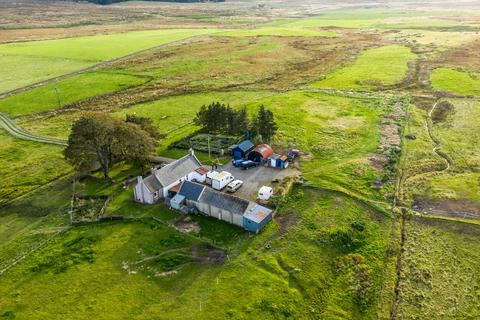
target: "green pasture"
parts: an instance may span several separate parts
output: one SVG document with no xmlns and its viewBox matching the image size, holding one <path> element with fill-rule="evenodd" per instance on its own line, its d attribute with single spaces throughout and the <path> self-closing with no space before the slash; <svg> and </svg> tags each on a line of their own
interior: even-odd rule
<svg viewBox="0 0 480 320">
<path fill-rule="evenodd" d="M 161 30 L 138 31 L 113 34 L 109 34 L 52 40 L 48 40 L 14 43 L 0 45 L 0 67 L 2 71 L 2 81 L 0 85 L 0 92 L 11 90 L 53 77 L 78 70 L 95 64 L 104 61 L 124 56 L 142 50 L 199 35 L 214 33 L 215 29 L 165 29 Z"/>
<path fill-rule="evenodd" d="M 480 95 L 480 74 L 471 73 L 448 68 L 437 68 L 432 71 L 431 78 L 432 87 L 437 90 L 446 91 L 462 95 Z"/>
<path fill-rule="evenodd" d="M 407 221 L 407 236 L 406 248 L 401 276 L 400 295 L 398 311 L 398 318 L 408 318 L 415 314 L 419 319 L 428 318 L 473 319 L 479 316 L 478 306 L 480 302 L 478 291 L 480 284 L 480 267 L 478 263 L 480 256 L 480 247 L 477 240 L 480 235 L 480 227 L 473 225 L 436 220 L 413 219 L 412 221 Z"/>
<path fill-rule="evenodd" d="M 221 265 L 210 265 L 196 262 L 177 254 L 169 254 L 155 259 L 159 253 L 180 249 L 182 253 L 188 253 L 191 247 L 203 243 L 203 239 L 178 233 L 172 228 L 145 218 L 137 222 L 107 223 L 76 227 L 53 237 L 47 245 L 29 256 L 0 279 L 0 313 L 12 314 L 19 318 L 40 319 L 46 314 L 52 319 L 100 317 L 104 319 L 115 319 L 121 317 L 173 319 L 216 318 L 249 318 L 253 316 L 272 319 L 320 315 L 325 317 L 342 316 L 349 318 L 374 318 L 385 313 L 388 306 L 377 307 L 380 301 L 388 303 L 382 295 L 391 289 L 385 288 L 382 284 L 395 260 L 388 252 L 392 222 L 347 198 L 320 193 L 314 190 L 297 189 L 279 215 L 291 221 L 291 227 L 285 232 L 278 222 L 271 223 L 261 235 L 253 237 L 235 227 L 230 232 L 223 227 L 224 223 L 208 218 L 208 223 L 201 222 L 205 237 L 213 237 L 220 230 L 224 238 L 229 233 L 237 241 L 230 241 L 229 258 Z M 354 232 L 355 246 L 342 247 L 333 240 L 336 233 Z M 175 217 L 162 207 L 154 206 L 157 217 L 166 221 Z M 364 281 L 368 282 L 364 296 L 359 297 L 354 293 Z M 153 208 L 131 204 L 141 211 Z M 168 270 L 178 270 L 169 275 Z M 238 281 L 240 272 L 242 281 Z"/>
<path fill-rule="evenodd" d="M 416 56 L 409 48 L 397 45 L 390 45 L 363 51 L 354 62 L 350 63 L 343 67 L 341 67 L 326 75 L 322 79 L 309 84 L 313 87 L 320 88 L 345 89 L 349 88 L 356 89 L 372 89 L 378 86 L 387 85 L 392 85 L 400 81 L 405 75 L 408 69 L 408 62 L 414 59 Z"/>
<path fill-rule="evenodd" d="M 84 99 L 125 89 L 129 87 L 144 83 L 147 79 L 141 77 L 137 77 L 132 75 L 97 71 L 85 73 L 60 81 L 56 81 L 40 87 L 29 90 L 7 98 L 0 100 L 0 112 L 4 112 L 15 116 L 31 114 L 53 109 Z"/>
<path fill-rule="evenodd" d="M 115 114 L 121 117 L 125 117 L 125 115 L 134 113 L 140 116 L 150 117 L 158 128 L 159 132 L 166 135 L 166 138 L 162 140 L 161 149 L 163 149 L 172 143 L 185 137 L 194 132 L 198 127 L 194 125 L 193 120 L 197 112 L 202 105 L 217 101 L 228 104 L 236 108 L 245 106 L 253 101 L 259 100 L 267 96 L 273 95 L 273 92 L 267 91 L 231 91 L 227 92 L 210 92 L 162 98 L 153 102 L 137 105 L 120 111 Z"/>
<path fill-rule="evenodd" d="M 72 172 L 71 168 L 65 161 L 61 152 L 62 147 L 17 139 L 10 136 L 2 130 L 0 133 L 0 175 L 2 182 L 0 189 L 0 204 L 43 186 L 46 184 Z"/>
<path fill-rule="evenodd" d="M 478 135 L 477 124 L 480 117 L 478 102 L 471 101 L 467 99 L 448 99 L 454 106 L 453 112 L 443 121 L 433 124 L 433 134 L 440 140 L 440 150 L 449 156 L 453 163 L 448 171 L 442 171 L 445 167 L 445 161 L 432 151 L 434 146 L 425 128 L 424 118 L 427 112 L 414 107 L 410 109 L 410 115 L 405 134 L 414 136 L 415 140 L 404 139 L 404 173 L 405 181 L 404 185 L 405 199 L 410 203 L 415 196 L 425 197 L 437 200 L 470 200 L 480 203 L 478 179 L 479 175 L 475 168 L 480 167 L 480 160 L 478 146 Z M 433 175 L 430 173 L 440 171 Z"/>
</svg>

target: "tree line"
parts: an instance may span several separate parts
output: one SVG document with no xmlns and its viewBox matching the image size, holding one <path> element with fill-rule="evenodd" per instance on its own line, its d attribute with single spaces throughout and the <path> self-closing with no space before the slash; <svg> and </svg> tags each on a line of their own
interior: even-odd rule
<svg viewBox="0 0 480 320">
<path fill-rule="evenodd" d="M 261 104 L 256 115 L 250 120 L 246 108 L 235 109 L 219 102 L 213 102 L 208 105 L 203 105 L 197 113 L 193 123 L 202 127 L 203 132 L 215 134 L 228 134 L 233 135 L 242 134 L 248 131 L 251 136 L 255 137 L 264 142 L 270 142 L 278 128 L 274 119 L 274 115 L 272 111 L 267 109 Z"/>
</svg>

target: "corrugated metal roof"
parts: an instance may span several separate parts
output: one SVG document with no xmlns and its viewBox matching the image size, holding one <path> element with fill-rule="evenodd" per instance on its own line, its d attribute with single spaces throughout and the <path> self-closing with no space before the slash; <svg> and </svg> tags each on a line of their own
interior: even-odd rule
<svg viewBox="0 0 480 320">
<path fill-rule="evenodd" d="M 148 190 L 152 193 L 160 190 L 161 188 L 162 190 L 162 186 L 155 176 L 151 175 L 143 179 L 143 181 Z"/>
<path fill-rule="evenodd" d="M 269 145 L 265 144 L 260 144 L 251 152 L 260 154 L 263 159 L 266 159 L 274 153 L 272 148 Z"/>
<path fill-rule="evenodd" d="M 249 140 L 244 140 L 244 141 L 239 144 L 238 143 L 238 148 L 240 148 L 243 152 L 247 152 L 253 149 L 254 148 L 254 144 Z"/>
<path fill-rule="evenodd" d="M 244 217 L 248 219 L 257 223 L 259 223 L 263 221 L 266 217 L 272 213 L 272 210 L 263 206 L 257 204 L 257 205 L 248 210 Z"/>
<path fill-rule="evenodd" d="M 249 201 L 229 195 L 228 194 L 215 191 L 209 188 L 205 188 L 204 192 L 203 192 L 198 201 L 204 203 L 208 204 L 213 206 L 233 213 L 234 214 L 243 215 L 249 205 Z"/>
<path fill-rule="evenodd" d="M 201 166 L 201 167 L 195 170 L 195 171 L 201 175 L 204 175 L 210 171 L 207 167 L 203 166 Z"/>
<path fill-rule="evenodd" d="M 174 192 L 178 193 L 178 192 L 180 189 L 181 184 L 179 183 L 175 185 L 169 189 L 170 192 Z"/>
<path fill-rule="evenodd" d="M 269 156 L 271 157 L 268 158 L 272 159 L 276 159 L 275 160 L 280 158 L 280 155 L 279 154 L 275 154 L 275 153 Z"/>
<path fill-rule="evenodd" d="M 157 179 L 163 186 L 167 186 L 179 179 L 198 169 L 201 165 L 200 161 L 192 154 L 187 154 L 187 155 L 155 171 L 155 175 Z"/>
<path fill-rule="evenodd" d="M 195 183 L 188 181 L 184 181 L 182 185 L 178 194 L 183 195 L 188 200 L 197 201 L 205 187 L 206 186 L 200 185 L 202 184 Z"/>
</svg>

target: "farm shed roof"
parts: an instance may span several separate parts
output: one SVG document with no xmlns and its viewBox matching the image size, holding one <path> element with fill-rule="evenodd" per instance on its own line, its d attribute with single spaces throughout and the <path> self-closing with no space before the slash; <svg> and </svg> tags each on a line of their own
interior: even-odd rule
<svg viewBox="0 0 480 320">
<path fill-rule="evenodd" d="M 162 186 L 159 181 L 158 181 L 154 175 L 150 175 L 146 177 L 143 181 L 145 185 L 150 192 L 155 192 L 161 189 L 162 187 Z"/>
<path fill-rule="evenodd" d="M 252 153 L 254 152 L 260 154 L 264 160 L 265 159 L 266 159 L 274 153 L 272 148 L 269 145 L 265 144 L 259 144 L 252 152 Z"/>
<path fill-rule="evenodd" d="M 257 223 L 259 223 L 265 219 L 272 211 L 272 210 L 263 206 L 259 205 L 255 205 L 255 206 L 248 210 L 244 217 L 248 219 Z"/>
<path fill-rule="evenodd" d="M 242 216 L 249 205 L 249 201 L 229 195 L 228 194 L 215 191 L 209 188 L 206 188 L 200 197 L 199 202 L 205 203 L 210 205 Z"/>
<path fill-rule="evenodd" d="M 203 166 L 199 167 L 198 169 L 194 170 L 201 175 L 204 175 L 210 171 L 207 167 Z"/>
<path fill-rule="evenodd" d="M 238 145 L 238 149 L 239 147 L 242 151 L 247 152 L 254 148 L 254 144 L 249 140 L 244 140 L 244 141 L 239 144 Z"/>
<path fill-rule="evenodd" d="M 197 201 L 205 187 L 205 186 L 195 183 L 188 181 L 184 181 L 180 189 L 179 194 L 184 196 L 188 200 Z"/>
<path fill-rule="evenodd" d="M 158 180 L 163 186 L 167 186 L 171 184 L 182 177 L 183 177 L 201 167 L 201 164 L 192 151 L 185 156 L 155 171 L 155 175 Z"/>
<path fill-rule="evenodd" d="M 180 189 L 181 184 L 179 183 L 175 185 L 168 190 L 171 192 L 173 192 L 178 193 Z"/>
</svg>

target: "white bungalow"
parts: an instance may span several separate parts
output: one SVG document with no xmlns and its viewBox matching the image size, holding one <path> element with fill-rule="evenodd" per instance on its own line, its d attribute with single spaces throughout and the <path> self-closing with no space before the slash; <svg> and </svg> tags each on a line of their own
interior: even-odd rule
<svg viewBox="0 0 480 320">
<path fill-rule="evenodd" d="M 165 198 L 169 196 L 169 191 L 175 187 L 179 186 L 182 181 L 195 179 L 200 177 L 196 174 L 192 174 L 202 167 L 201 163 L 196 157 L 191 149 L 187 155 L 161 168 L 152 170 L 152 174 L 144 178 L 138 176 L 138 182 L 134 190 L 134 198 L 136 202 L 151 204 L 156 203 L 161 198 Z M 202 172 L 204 170 L 198 170 Z"/>
</svg>

